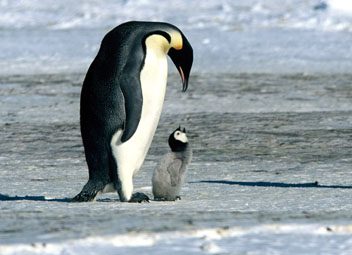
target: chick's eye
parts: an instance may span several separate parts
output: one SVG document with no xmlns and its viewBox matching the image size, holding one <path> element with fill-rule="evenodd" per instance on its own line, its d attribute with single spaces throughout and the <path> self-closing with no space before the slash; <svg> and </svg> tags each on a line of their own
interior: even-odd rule
<svg viewBox="0 0 352 255">
<path fill-rule="evenodd" d="M 176 132 L 176 136 L 177 136 L 181 133 L 178 132 Z"/>
</svg>

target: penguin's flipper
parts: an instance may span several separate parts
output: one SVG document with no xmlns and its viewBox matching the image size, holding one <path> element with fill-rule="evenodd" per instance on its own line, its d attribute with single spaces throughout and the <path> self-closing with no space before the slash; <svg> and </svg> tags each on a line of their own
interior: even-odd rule
<svg viewBox="0 0 352 255">
<path fill-rule="evenodd" d="M 131 138 L 135 132 L 138 126 L 141 116 L 143 101 L 141 86 L 139 78 L 128 75 L 124 75 L 120 80 L 120 84 L 121 90 L 123 94 L 125 103 L 125 109 L 126 117 L 123 134 L 121 138 L 121 142 L 125 142 Z"/>
<path fill-rule="evenodd" d="M 180 173 L 181 175 L 180 170 L 182 165 L 182 161 L 180 159 L 176 159 L 168 166 L 167 170 L 170 175 L 171 185 L 172 186 L 177 186 L 180 182 L 180 177 L 181 179 Z"/>
</svg>

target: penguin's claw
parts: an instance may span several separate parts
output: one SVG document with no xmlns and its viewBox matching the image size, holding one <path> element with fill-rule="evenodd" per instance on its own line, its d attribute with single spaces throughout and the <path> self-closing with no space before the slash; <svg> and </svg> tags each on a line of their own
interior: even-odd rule
<svg viewBox="0 0 352 255">
<path fill-rule="evenodd" d="M 92 194 L 82 193 L 82 192 L 80 193 L 71 199 L 71 202 L 86 202 L 93 201 L 95 198 L 96 197 Z"/>
<path fill-rule="evenodd" d="M 149 198 L 146 194 L 139 192 L 135 193 L 134 193 L 129 201 L 131 203 L 137 203 L 148 202 L 149 204 L 150 200 Z"/>
<path fill-rule="evenodd" d="M 73 198 L 70 200 L 73 202 L 85 202 L 94 201 L 96 196 L 97 196 L 98 192 L 102 190 L 105 186 L 106 185 L 102 182 L 95 181 L 93 180 L 89 180 L 83 188 L 82 191 Z"/>
</svg>

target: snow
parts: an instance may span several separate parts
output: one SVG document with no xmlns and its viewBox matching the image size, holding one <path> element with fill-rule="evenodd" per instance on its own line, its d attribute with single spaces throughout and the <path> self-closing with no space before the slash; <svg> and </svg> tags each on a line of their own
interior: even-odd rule
<svg viewBox="0 0 352 255">
<path fill-rule="evenodd" d="M 348 72 L 351 68 L 352 50 L 351 46 L 352 16 L 345 13 L 350 13 L 348 1 L 331 0 L 325 3 L 326 8 L 316 8 L 320 2 L 315 0 L 303 1 L 284 0 L 252 1 L 179 1 L 171 6 L 167 3 L 148 1 L 79 1 L 73 6 L 70 1 L 31 1 L 27 0 L 15 1 L 4 1 L 0 2 L 2 14 L 0 18 L 0 35 L 2 39 L 0 55 L 0 74 L 47 73 L 70 72 L 85 72 L 96 53 L 103 35 L 120 23 L 129 20 L 154 20 L 170 22 L 180 27 L 189 38 L 195 50 L 195 60 L 194 71 L 201 72 L 268 72 L 275 70 L 285 73 L 306 72 Z"/>
<path fill-rule="evenodd" d="M 331 0 L 329 1 L 328 2 L 329 7 L 330 6 L 333 11 L 337 11 L 341 16 L 341 14 L 348 15 L 352 15 L 352 3 L 348 1 L 342 0 Z"/>
<path fill-rule="evenodd" d="M 87 172 L 79 130 L 78 118 L 80 85 L 84 74 L 55 74 L 45 75 L 9 76 L 1 79 L 1 112 L 0 179 L 1 194 L 0 254 L 81 254 L 120 253 L 135 254 L 143 252 L 161 254 L 169 249 L 177 253 L 222 254 L 250 253 L 259 254 L 294 254 L 296 250 L 310 254 L 331 253 L 335 250 L 342 254 L 351 250 L 351 170 L 351 75 L 253 74 L 209 74 L 195 75 L 187 93 L 181 94 L 180 78 L 171 74 L 163 113 L 151 148 L 142 169 L 134 179 L 136 190 L 151 196 L 151 175 L 161 156 L 167 149 L 167 137 L 180 123 L 187 128 L 194 152 L 194 158 L 188 169 L 187 180 L 181 192 L 182 200 L 175 202 L 154 202 L 142 204 L 119 203 L 117 193 L 100 196 L 95 203 L 69 203 L 69 198 L 77 194 L 87 180 Z M 231 104 L 232 95 L 236 95 L 236 102 Z M 216 102 L 220 105 L 208 107 Z"/>
<path fill-rule="evenodd" d="M 352 32 L 351 5 L 346 1 L 332 0 L 326 1 L 304 0 L 196 1 L 158 2 L 146 0 L 132 1 L 76 1 L 74 5 L 70 1 L 0 0 L 0 164 L 0 254 L 306 254 L 352 254 L 351 158 L 352 90 L 351 84 Z M 119 203 L 117 193 L 100 196 L 94 203 L 70 203 L 69 199 L 79 192 L 88 177 L 79 130 L 79 100 L 82 81 L 105 33 L 120 23 L 131 19 L 168 21 L 183 29 L 194 49 L 194 65 L 187 93 L 181 93 L 181 81 L 171 63 L 168 88 L 161 120 L 143 168 L 134 179 L 135 189 L 151 196 L 151 175 L 160 157 L 167 149 L 167 137 L 180 123 L 187 128 L 194 154 L 181 195 L 182 201 L 138 204 Z"/>
<path fill-rule="evenodd" d="M 18 245 L 15 247 L 3 245 L 0 249 L 3 255 L 12 254 L 99 254 L 113 254 L 126 252 L 129 254 L 134 254 L 147 253 L 153 251 L 153 254 L 163 254 L 167 252 L 174 254 L 241 254 L 244 252 L 252 254 L 261 254 L 273 251 L 279 247 L 282 249 L 280 254 L 301 254 L 309 252 L 311 254 L 319 254 L 319 252 L 312 251 L 311 248 L 319 249 L 320 252 L 333 253 L 339 248 L 336 244 L 326 250 L 324 244 L 319 242 L 330 240 L 333 231 L 345 242 L 344 244 L 346 253 L 338 253 L 341 254 L 348 254 L 352 249 L 351 230 L 352 226 L 331 226 L 323 228 L 319 225 L 309 224 L 297 226 L 298 225 L 280 225 L 274 224 L 266 225 L 261 225 L 249 227 L 220 228 L 197 230 L 193 231 L 153 233 L 137 233 L 122 235 L 98 237 L 90 237 L 82 239 L 72 240 L 60 243 L 39 243 L 28 245 Z M 311 247 L 284 247 L 285 243 L 280 243 L 280 239 L 284 236 L 290 236 L 291 239 L 297 238 L 301 239 L 308 235 L 314 237 L 316 243 L 309 244 Z M 260 246 L 260 238 L 264 236 L 268 237 L 268 245 L 263 247 L 261 251 L 254 249 L 256 245 Z M 224 247 L 219 247 L 225 242 L 231 245 Z M 253 245 L 249 249 L 245 247 L 245 243 Z M 243 242 L 242 246 L 238 245 L 239 242 Z"/>
</svg>

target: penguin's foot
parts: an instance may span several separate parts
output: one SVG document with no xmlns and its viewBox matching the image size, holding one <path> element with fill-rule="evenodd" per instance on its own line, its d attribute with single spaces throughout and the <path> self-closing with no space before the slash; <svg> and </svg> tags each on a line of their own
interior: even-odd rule
<svg viewBox="0 0 352 255">
<path fill-rule="evenodd" d="M 162 197 L 154 197 L 154 201 L 167 201 L 166 198 Z"/>
<path fill-rule="evenodd" d="M 86 202 L 93 201 L 97 195 L 99 191 L 101 191 L 104 186 L 100 182 L 96 182 L 89 180 L 80 193 L 70 200 L 73 202 Z"/>
<path fill-rule="evenodd" d="M 87 202 L 92 201 L 94 200 L 96 195 L 90 193 L 80 192 L 80 193 L 76 195 L 76 196 L 71 199 L 71 202 Z"/>
<path fill-rule="evenodd" d="M 150 202 L 150 201 L 149 197 L 145 194 L 140 192 L 135 192 L 137 193 L 134 193 L 129 201 L 131 203 L 135 203 Z"/>
<path fill-rule="evenodd" d="M 154 197 L 154 201 L 174 201 L 181 200 L 181 198 L 182 197 L 178 196 L 177 197 L 173 199 L 173 198 L 158 197 Z"/>
</svg>

